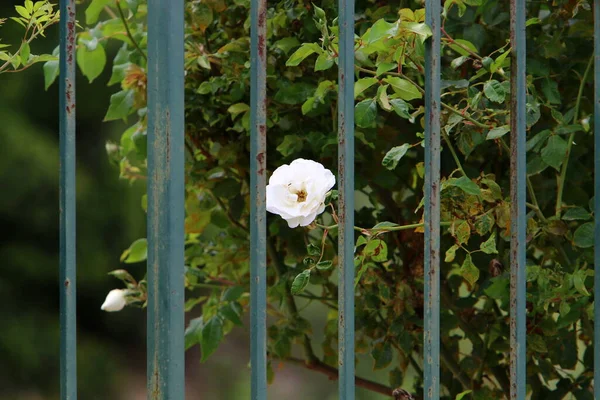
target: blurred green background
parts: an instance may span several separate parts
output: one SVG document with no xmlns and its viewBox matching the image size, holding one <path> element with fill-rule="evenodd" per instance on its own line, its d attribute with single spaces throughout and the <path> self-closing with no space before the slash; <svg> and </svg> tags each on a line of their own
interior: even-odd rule
<svg viewBox="0 0 600 400">
<path fill-rule="evenodd" d="M 59 370 L 58 209 L 58 84 L 45 91 L 42 66 L 38 64 L 21 73 L 0 75 L 0 260 L 0 400 L 22 400 L 59 399 Z M 123 123 L 101 123 L 112 91 L 106 87 L 110 71 L 107 67 L 104 74 L 90 85 L 79 75 L 77 89 L 77 234 L 78 383 L 80 400 L 104 399 L 129 400 L 145 399 L 145 311 L 128 308 L 118 313 L 105 313 L 99 309 L 107 292 L 120 284 L 106 273 L 119 267 L 119 255 L 132 241 L 145 236 L 145 216 L 140 205 L 140 197 L 146 188 L 142 183 L 132 186 L 118 179 L 118 169 L 109 163 L 105 150 L 106 140 L 118 140 Z M 187 399 L 249 399 L 248 326 L 228 336 L 226 342 L 206 364 L 200 364 L 197 348 L 186 353 Z M 290 365 L 275 365 L 276 381 L 270 388 L 270 399 L 336 399 L 337 383 L 320 374 Z M 32 53 L 50 53 L 58 43 L 58 26 L 47 32 L 47 38 L 33 42 Z M 15 23 L 9 20 L 0 30 L 3 43 L 18 44 L 23 30 Z M 0 5 L 0 17 L 14 16 L 14 6 L 22 1 L 7 0 Z M 322 331 L 323 311 L 315 308 L 315 332 Z M 144 275 L 145 263 L 127 267 L 139 279 Z M 358 398 L 375 400 L 387 398 L 359 390 Z M 364 376 L 387 384 L 387 376 Z M 370 371 L 370 359 L 359 370 Z M 84 7 L 79 7 L 80 20 Z"/>
</svg>

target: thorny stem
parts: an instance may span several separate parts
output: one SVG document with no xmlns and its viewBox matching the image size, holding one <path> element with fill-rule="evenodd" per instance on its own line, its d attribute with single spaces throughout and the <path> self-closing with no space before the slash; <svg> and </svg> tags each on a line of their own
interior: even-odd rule
<svg viewBox="0 0 600 400">
<path fill-rule="evenodd" d="M 567 145 L 567 149 L 561 170 L 560 176 L 558 180 L 557 197 L 555 209 L 555 213 L 557 217 L 560 217 L 562 210 L 562 200 L 567 170 L 571 151 L 575 135 L 573 131 L 569 136 Z M 583 76 L 581 78 L 577 97 L 575 107 L 573 121 L 576 123 L 579 118 L 579 110 L 585 83 L 590 72 L 594 58 L 593 54 L 590 58 Z"/>
<path fill-rule="evenodd" d="M 147 61 L 147 57 L 135 39 L 134 39 L 132 34 L 129 28 L 126 18 L 124 14 L 121 6 L 120 3 L 121 0 L 117 0 L 116 3 L 117 8 L 120 16 L 120 18 L 125 28 L 127 35 L 131 41 L 134 46 L 143 58 Z"/>
</svg>

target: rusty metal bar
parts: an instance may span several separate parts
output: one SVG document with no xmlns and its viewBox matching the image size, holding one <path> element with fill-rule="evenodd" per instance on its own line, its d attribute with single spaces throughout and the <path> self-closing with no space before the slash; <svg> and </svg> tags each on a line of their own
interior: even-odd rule
<svg viewBox="0 0 600 400">
<path fill-rule="evenodd" d="M 59 277 L 60 299 L 60 394 L 62 400 L 77 400 L 76 323 L 76 167 L 75 80 L 75 0 L 60 0 L 60 81 L 59 95 L 60 111 L 60 136 L 59 140 L 60 156 L 60 269 Z"/>
<path fill-rule="evenodd" d="M 426 10 L 426 22 L 432 31 L 432 36 L 425 46 L 425 116 L 425 170 L 424 193 L 425 198 L 424 213 L 424 234 L 425 238 L 424 261 L 425 286 L 424 291 L 425 300 L 424 321 L 425 326 L 424 337 L 424 398 L 430 400 L 438 400 L 440 391 L 440 256 L 440 149 L 441 143 L 440 120 L 441 86 L 441 3 L 437 0 L 427 0 L 425 4 Z"/>
<path fill-rule="evenodd" d="M 147 370 L 148 400 L 183 400 L 185 392 L 184 367 L 184 171 L 184 0 L 148 0 L 148 234 L 148 262 L 147 266 L 148 286 L 147 325 Z"/>
<path fill-rule="evenodd" d="M 511 387 L 510 394 L 511 400 L 524 400 L 526 395 L 526 274 L 526 185 L 526 35 L 526 13 L 525 0 L 510 0 L 510 38 L 512 47 L 511 54 L 511 75 L 510 79 L 511 87 L 511 154 L 510 161 L 511 209 L 511 254 L 510 287 L 510 341 L 511 351 L 510 374 Z"/>
<path fill-rule="evenodd" d="M 354 178 L 354 20 L 354 14 L 355 4 L 354 0 L 339 0 L 338 4 L 339 16 L 339 31 L 338 84 L 339 88 L 338 101 L 338 140 L 339 230 L 338 239 L 339 291 L 338 297 L 339 307 L 338 323 L 339 331 L 338 335 L 339 397 L 344 400 L 354 400 L 355 396 L 354 287 Z"/>
<path fill-rule="evenodd" d="M 250 194 L 251 203 L 250 212 L 250 231 L 251 235 L 250 252 L 251 261 L 250 271 L 251 275 L 250 290 L 251 303 L 250 307 L 251 321 L 251 400 L 263 400 L 267 399 L 266 316 L 267 301 L 266 296 L 267 281 L 266 268 L 266 243 L 267 239 L 266 220 L 266 72 L 267 65 L 266 54 L 266 0 L 251 0 L 251 121 Z"/>
</svg>

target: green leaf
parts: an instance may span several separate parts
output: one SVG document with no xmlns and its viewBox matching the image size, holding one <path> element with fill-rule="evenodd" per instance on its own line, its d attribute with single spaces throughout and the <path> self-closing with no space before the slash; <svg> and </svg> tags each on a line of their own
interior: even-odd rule
<svg viewBox="0 0 600 400">
<path fill-rule="evenodd" d="M 189 324 L 184 333 L 185 337 L 185 349 L 188 349 L 197 343 L 201 341 L 202 334 L 202 330 L 204 325 L 203 320 L 203 316 L 190 320 Z"/>
<path fill-rule="evenodd" d="M 109 108 L 104 118 L 104 121 L 109 121 L 123 119 L 129 115 L 134 111 L 133 107 L 134 103 L 134 92 L 130 90 L 123 90 L 116 93 L 111 96 Z"/>
<path fill-rule="evenodd" d="M 573 284 L 576 290 L 581 294 L 586 296 L 590 296 L 590 294 L 585 285 L 585 280 L 587 275 L 585 270 L 577 270 L 573 275 Z"/>
<path fill-rule="evenodd" d="M 87 46 L 82 46 L 77 49 L 77 63 L 82 71 L 83 75 L 87 77 L 90 83 L 99 76 L 102 72 L 106 63 L 106 54 L 104 48 L 100 43 L 93 50 L 89 50 Z"/>
<path fill-rule="evenodd" d="M 144 261 L 147 259 L 147 241 L 144 237 L 133 242 L 129 248 L 122 253 L 121 260 L 122 261 L 129 264 Z"/>
<path fill-rule="evenodd" d="M 552 135 L 548 140 L 547 144 L 541 151 L 541 157 L 544 162 L 557 170 L 559 170 L 560 167 L 565 158 L 568 146 L 566 141 L 557 135 Z"/>
<path fill-rule="evenodd" d="M 463 263 L 460 269 L 460 275 L 468 282 L 471 287 L 476 283 L 479 278 L 480 272 L 478 268 L 473 264 L 472 259 L 470 254 L 467 254 Z"/>
<path fill-rule="evenodd" d="M 547 353 L 548 351 L 546 344 L 544 340 L 541 335 L 535 334 L 531 334 L 533 335 L 528 335 L 527 340 L 528 347 L 535 352 L 540 353 Z"/>
<path fill-rule="evenodd" d="M 578 247 L 583 248 L 588 248 L 594 245 L 594 222 L 589 222 L 584 224 L 577 228 L 573 235 L 573 244 Z"/>
<path fill-rule="evenodd" d="M 26 42 L 22 45 L 20 53 L 21 61 L 21 62 L 24 66 L 28 64 L 30 56 L 30 47 L 28 43 Z"/>
<path fill-rule="evenodd" d="M 506 95 L 506 91 L 504 87 L 501 83 L 496 80 L 490 80 L 485 83 L 483 91 L 485 95 L 490 101 L 498 103 L 503 103 Z"/>
<path fill-rule="evenodd" d="M 317 256 L 321 254 L 321 249 L 317 246 L 311 243 L 307 245 L 307 251 L 308 255 L 313 256 Z"/>
<path fill-rule="evenodd" d="M 510 281 L 505 277 L 499 276 L 491 279 L 491 285 L 487 287 L 484 291 L 487 296 L 493 299 L 501 300 L 508 297 L 509 293 L 509 285 Z"/>
<path fill-rule="evenodd" d="M 57 60 L 55 61 L 49 61 L 44 64 L 43 67 L 44 74 L 45 90 L 49 88 L 59 75 L 59 61 Z"/>
<path fill-rule="evenodd" d="M 326 53 L 321 53 L 317 58 L 315 62 L 314 72 L 315 71 L 322 71 L 326 70 L 330 68 L 334 65 L 334 59 L 330 54 Z"/>
<path fill-rule="evenodd" d="M 384 79 L 385 82 L 390 84 L 394 90 L 400 97 L 402 99 L 408 101 L 415 99 L 422 99 L 422 94 L 415 85 L 408 81 L 404 79 L 397 77 L 389 77 Z"/>
<path fill-rule="evenodd" d="M 458 187 L 468 194 L 473 195 L 480 195 L 481 193 L 480 188 L 477 184 L 467 177 L 463 175 L 459 178 L 454 178 L 450 179 L 447 183 L 448 186 L 453 186 Z"/>
<path fill-rule="evenodd" d="M 408 103 L 401 99 L 391 99 L 390 103 L 393 109 L 396 113 L 399 116 L 405 119 L 411 119 L 410 110 L 411 107 Z"/>
<path fill-rule="evenodd" d="M 462 65 L 467 61 L 471 59 L 470 58 L 469 56 L 461 56 L 459 57 L 454 59 L 451 63 L 451 68 L 456 69 L 460 67 Z"/>
<path fill-rule="evenodd" d="M 371 44 L 376 42 L 381 39 L 395 36 L 398 32 L 398 23 L 390 23 L 381 18 L 373 24 L 373 25 L 366 33 L 363 37 L 363 40 L 366 40 L 367 44 Z"/>
<path fill-rule="evenodd" d="M 378 82 L 378 79 L 373 77 L 368 77 L 370 78 L 363 78 L 356 81 L 354 87 L 354 98 L 356 98 L 364 91 Z"/>
<path fill-rule="evenodd" d="M 386 111 L 391 111 L 392 109 L 387 92 L 389 85 L 385 84 L 387 85 L 380 85 L 378 88 L 376 98 L 377 96 L 377 101 L 380 107 Z"/>
<path fill-rule="evenodd" d="M 592 216 L 587 210 L 581 207 L 575 207 L 567 210 L 565 214 L 563 215 L 562 219 L 570 221 L 575 220 L 589 220 Z"/>
<path fill-rule="evenodd" d="M 397 166 L 399 162 L 402 158 L 407 152 L 410 147 L 410 145 L 406 143 L 402 145 L 394 147 L 387 152 L 382 161 L 382 165 L 389 170 L 394 170 Z"/>
<path fill-rule="evenodd" d="M 379 239 L 375 239 L 367 243 L 366 247 L 364 249 L 364 254 L 371 257 L 372 260 L 376 262 L 383 262 L 387 261 L 388 257 L 388 252 L 387 245 L 384 241 Z"/>
<path fill-rule="evenodd" d="M 283 51 L 286 55 L 288 54 L 290 50 L 300 45 L 300 44 L 299 40 L 295 37 L 286 37 L 279 40 L 274 43 L 274 47 L 279 49 Z"/>
<path fill-rule="evenodd" d="M 536 17 L 532 18 L 531 18 L 526 21 L 526 27 L 537 24 L 540 24 L 542 22 L 540 18 Z"/>
<path fill-rule="evenodd" d="M 242 295 L 244 292 L 244 288 L 239 286 L 234 286 L 227 288 L 223 293 L 220 300 L 230 302 L 238 300 Z"/>
<path fill-rule="evenodd" d="M 458 242 L 458 244 L 465 244 L 467 243 L 469 239 L 471 234 L 470 227 L 467 221 L 462 220 L 452 227 L 453 235 L 455 236 Z"/>
<path fill-rule="evenodd" d="M 471 55 L 469 51 L 465 50 L 465 48 L 468 49 L 474 53 L 477 54 L 478 52 L 477 48 L 470 42 L 466 40 L 462 39 L 455 39 L 453 43 L 449 45 L 450 48 L 455 51 L 462 56 L 469 56 Z M 452 3 L 448 1 L 447 0 L 446 4 Z"/>
<path fill-rule="evenodd" d="M 328 261 L 321 261 L 316 264 L 316 268 L 320 270 L 327 270 L 331 269 L 333 265 L 332 261 Z"/>
<path fill-rule="evenodd" d="M 310 275 L 311 272 L 310 269 L 306 269 L 295 277 L 291 287 L 291 293 L 293 294 L 297 294 L 302 292 L 308 284 L 309 283 Z"/>
<path fill-rule="evenodd" d="M 444 261 L 449 263 L 454 261 L 456 254 L 456 252 L 459 248 L 459 246 L 455 244 L 448 249 L 445 254 L 445 259 Z"/>
<path fill-rule="evenodd" d="M 360 102 L 355 106 L 355 121 L 356 125 L 362 128 L 368 128 L 374 126 L 377 115 L 377 106 L 376 101 L 373 97 L 372 99 L 367 99 Z"/>
<path fill-rule="evenodd" d="M 496 127 L 494 128 L 489 131 L 486 138 L 488 140 L 492 140 L 497 139 L 503 136 L 510 131 L 510 129 L 509 125 L 502 125 L 504 126 Z"/>
<path fill-rule="evenodd" d="M 410 22 L 404 22 L 401 24 L 401 28 L 417 34 L 419 37 L 422 44 L 428 37 L 432 36 L 432 32 L 428 25 L 424 23 Z"/>
<path fill-rule="evenodd" d="M 220 317 L 215 316 L 210 319 L 208 323 L 203 326 L 200 344 L 201 348 L 201 362 L 206 361 L 217 349 L 224 336 L 223 331 L 223 322 Z"/>
<path fill-rule="evenodd" d="M 489 254 L 498 254 L 498 252 L 496 248 L 496 235 L 494 231 L 486 241 L 481 243 L 480 248 L 484 253 Z"/>
<path fill-rule="evenodd" d="M 110 4 L 113 0 L 92 0 L 85 12 L 86 24 L 91 25 L 95 24 L 98 20 L 100 14 L 104 7 Z"/>
<path fill-rule="evenodd" d="M 244 103 L 237 103 L 230 106 L 227 111 L 231 114 L 233 119 L 235 119 L 238 115 L 247 111 L 250 110 L 250 106 Z"/>
<path fill-rule="evenodd" d="M 222 316 L 236 325 L 241 326 L 243 325 L 241 318 L 242 307 L 236 302 L 231 302 L 219 308 L 219 312 Z"/>
<path fill-rule="evenodd" d="M 561 102 L 560 93 L 558 89 L 558 83 L 554 80 L 546 79 L 541 83 L 542 92 L 550 104 L 560 104 Z"/>
<path fill-rule="evenodd" d="M 292 155 L 301 151 L 303 147 L 303 140 L 296 135 L 286 135 L 283 140 L 281 144 L 275 149 L 285 157 Z"/>
<path fill-rule="evenodd" d="M 391 364 L 393 357 L 392 347 L 389 341 L 383 341 L 385 342 L 380 342 L 374 345 L 371 354 L 374 360 L 374 364 L 373 369 L 377 370 L 385 368 Z"/>
<path fill-rule="evenodd" d="M 456 395 L 455 400 L 461 400 L 468 394 L 472 393 L 472 390 L 466 390 Z"/>
<path fill-rule="evenodd" d="M 316 53 L 321 54 L 323 51 L 321 47 L 315 43 L 304 43 L 301 47 L 294 52 L 286 62 L 286 66 L 297 66 L 305 59 L 312 54 L 316 52 Z"/>
<path fill-rule="evenodd" d="M 378 63 L 376 72 L 377 76 L 378 76 L 393 69 L 397 68 L 397 64 L 396 63 L 392 63 L 384 62 L 379 64 Z"/>
</svg>

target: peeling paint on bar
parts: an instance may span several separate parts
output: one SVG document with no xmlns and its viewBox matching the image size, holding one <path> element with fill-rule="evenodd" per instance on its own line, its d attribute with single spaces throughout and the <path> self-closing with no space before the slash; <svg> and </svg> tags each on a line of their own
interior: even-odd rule
<svg viewBox="0 0 600 400">
<path fill-rule="evenodd" d="M 510 7 L 510 38 L 512 46 L 511 75 L 511 156 L 510 161 L 511 209 L 511 258 L 510 281 L 510 345 L 511 349 L 510 376 L 511 385 L 510 392 L 510 400 L 524 400 L 526 395 L 526 281 L 526 196 L 526 63 L 526 48 L 525 23 L 526 13 L 525 0 L 511 0 Z"/>
<path fill-rule="evenodd" d="M 76 155 L 75 92 L 75 0 L 61 0 L 60 5 L 60 95 L 60 136 L 59 140 L 60 154 L 60 270 L 59 274 L 60 300 L 60 395 L 61 400 L 77 400 L 76 323 Z"/>
<path fill-rule="evenodd" d="M 594 284 L 594 348 L 596 349 L 594 359 L 594 399 L 600 399 L 600 290 L 600 0 L 594 0 L 594 108 L 594 121 L 595 155 L 594 160 L 595 178 L 595 189 L 594 214 L 595 232 L 594 263 L 595 267 Z"/>
<path fill-rule="evenodd" d="M 338 319 L 339 335 L 338 341 L 339 390 L 339 398 L 345 400 L 354 400 L 355 393 L 354 292 L 354 163 L 354 11 L 355 5 L 354 0 L 338 0 L 339 18 L 339 61 L 338 84 L 339 88 L 338 101 L 338 187 L 339 191 L 338 216 L 339 223 L 338 246 L 339 284 L 339 315 Z"/>
<path fill-rule="evenodd" d="M 425 4 L 426 12 L 426 22 L 432 30 L 432 37 L 426 44 L 425 87 L 425 113 L 427 117 L 425 123 L 425 171 L 424 194 L 425 198 L 424 213 L 424 235 L 425 239 L 424 258 L 424 272 L 425 276 L 424 301 L 424 393 L 426 400 L 438 400 L 440 395 L 440 233 L 440 154 L 441 138 L 440 125 L 441 83 L 441 6 L 439 0 L 427 0 Z"/>
<path fill-rule="evenodd" d="M 148 234 L 148 257 L 147 358 L 148 400 L 183 400 L 185 391 L 184 368 L 184 159 L 184 9 L 183 0 L 148 0 Z"/>
<path fill-rule="evenodd" d="M 266 136 L 267 132 L 266 123 L 266 71 L 267 65 L 266 50 L 266 0 L 251 0 L 251 133 L 250 137 L 251 157 L 250 199 L 252 199 L 250 210 L 250 228 L 251 240 L 250 244 L 251 302 L 250 308 L 251 320 L 251 336 L 250 340 L 251 354 L 251 400 L 267 400 L 267 354 L 266 310 L 267 306 L 266 293 L 267 284 L 266 273 L 266 250 L 267 246 L 266 213 Z"/>
</svg>

